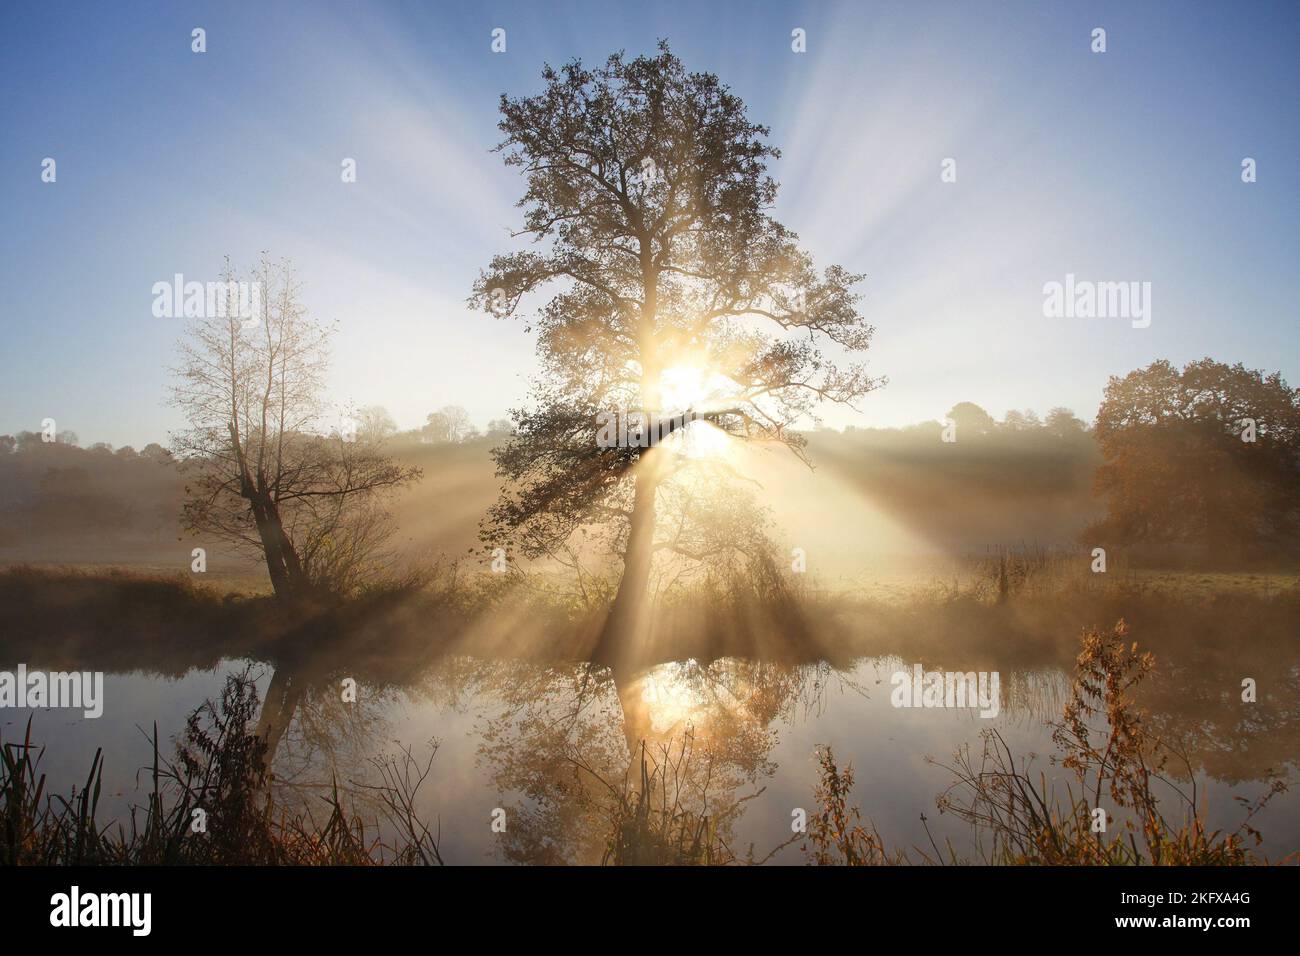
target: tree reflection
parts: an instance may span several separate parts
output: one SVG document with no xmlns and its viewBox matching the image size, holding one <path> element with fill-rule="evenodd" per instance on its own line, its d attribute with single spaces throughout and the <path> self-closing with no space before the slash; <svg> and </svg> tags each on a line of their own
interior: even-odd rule
<svg viewBox="0 0 1300 956">
<path fill-rule="evenodd" d="M 716 645 L 693 645 L 684 637 L 661 664 L 610 668 L 583 661 L 563 634 L 541 643 L 526 613 L 517 609 L 517 631 L 488 620 L 449 638 L 414 607 L 332 623 L 312 621 L 281 634 L 224 626 L 189 633 L 186 640 L 143 639 L 130 629 L 70 628 L 50 640 L 28 629 L 0 633 L 0 668 L 20 661 L 49 670 L 91 669 L 172 678 L 193 670 L 262 665 L 263 705 L 257 725 L 272 761 L 273 785 L 309 797 L 335 782 L 363 801 L 378 758 L 391 747 L 392 722 L 404 701 L 441 713 L 465 710 L 479 725 L 477 758 L 493 789 L 482 798 L 508 810 L 509 826 L 493 843 L 504 860 L 521 863 L 720 862 L 764 856 L 773 846 L 737 847 L 738 821 L 778 772 L 773 756 L 779 729 L 799 719 L 817 720 L 830 690 L 867 660 L 886 672 L 899 662 L 1002 673 L 1003 715 L 1030 730 L 1059 715 L 1076 648 L 1074 628 L 1017 618 L 1012 615 L 973 618 L 969 608 L 955 601 L 925 612 L 838 613 L 836 630 L 813 618 L 816 640 L 764 644 L 750 656 L 713 657 Z M 1290 604 L 1258 602 L 1254 619 L 1229 602 L 1194 620 L 1182 605 L 1152 603 L 1132 631 L 1158 663 L 1137 698 L 1152 731 L 1188 760 L 1177 776 L 1204 775 L 1231 784 L 1269 779 L 1295 766 L 1300 739 L 1300 651 L 1281 638 Z M 1242 702 L 1240 681 L 1249 676 L 1259 684 L 1258 702 Z M 343 679 L 357 682 L 356 701 L 343 700 Z M 469 826 L 459 806 L 449 826 Z M 1232 627 L 1231 642 L 1210 638 Z M 431 767 L 437 780 L 445 753 Z M 834 647 L 834 664 L 821 660 Z"/>
<path fill-rule="evenodd" d="M 511 682 L 502 712 L 486 722 L 479 751 L 500 791 L 518 798 L 501 851 L 506 860 L 522 863 L 601 863 L 727 862 L 753 856 L 754 850 L 735 847 L 734 827 L 749 801 L 758 795 L 777 768 L 769 757 L 778 737 L 771 723 L 801 706 L 815 706 L 831 671 L 824 665 L 801 666 L 725 659 L 706 666 L 690 659 L 626 673 L 583 665 L 553 669 L 535 682 Z"/>
</svg>

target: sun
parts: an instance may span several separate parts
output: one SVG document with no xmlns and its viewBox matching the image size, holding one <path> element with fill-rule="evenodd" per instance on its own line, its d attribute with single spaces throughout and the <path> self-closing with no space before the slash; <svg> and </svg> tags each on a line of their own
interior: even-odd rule
<svg viewBox="0 0 1300 956">
<path fill-rule="evenodd" d="M 692 409 L 699 411 L 709 410 L 704 407 L 714 396 L 707 380 L 710 374 L 704 366 L 688 364 L 678 364 L 663 370 L 660 380 L 662 404 L 666 411 L 677 412 Z"/>
<path fill-rule="evenodd" d="M 721 410 L 726 405 L 728 380 L 700 364 L 683 363 L 664 369 L 660 380 L 662 409 L 665 414 L 681 414 L 689 411 L 698 414 Z M 688 458 L 703 459 L 716 459 L 725 457 L 731 452 L 734 441 L 726 432 L 706 420 L 694 420 L 669 438 L 669 442 Z"/>
<path fill-rule="evenodd" d="M 632 697 L 644 710 L 652 731 L 658 734 L 671 733 L 683 726 L 699 724 L 704 716 L 706 702 L 691 678 L 701 667 L 695 659 L 682 662 L 673 662 L 653 667 L 638 678 L 635 687 L 636 694 Z"/>
</svg>

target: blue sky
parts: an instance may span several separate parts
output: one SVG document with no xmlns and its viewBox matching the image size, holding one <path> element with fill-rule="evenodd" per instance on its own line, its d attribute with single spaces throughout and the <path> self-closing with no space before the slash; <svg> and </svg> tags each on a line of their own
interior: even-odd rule
<svg viewBox="0 0 1300 956">
<path fill-rule="evenodd" d="M 864 309 L 878 330 L 871 368 L 892 381 L 853 410 L 827 413 L 828 425 L 895 425 L 939 417 L 957 401 L 974 401 L 993 411 L 1066 405 L 1091 418 L 1107 378 L 1164 357 L 1180 363 L 1206 355 L 1281 372 L 1298 385 L 1300 5 L 1280 4 L 533 3 L 5 3 L 0 10 L 0 433 L 36 428 L 48 416 L 89 442 L 144 445 L 180 423 L 163 401 L 181 321 L 153 317 L 151 286 L 179 272 L 192 279 L 214 279 L 226 254 L 247 265 L 264 249 L 296 260 L 313 313 L 339 322 L 331 384 L 335 401 L 385 405 L 406 428 L 442 404 L 463 404 L 480 426 L 522 402 L 536 360 L 523 325 L 469 312 L 463 304 L 477 271 L 510 242 L 522 181 L 493 154 L 498 95 L 538 91 L 542 63 L 649 51 L 664 36 L 691 69 L 713 71 L 735 89 L 784 154 L 771 170 L 783 186 L 776 211 L 820 261 L 866 273 Z M 1120 319 L 1045 319 L 1042 286 L 1069 273 L 1100 281 L 1151 281 L 1152 326 L 1141 330 Z M 340 183 L 342 158 L 357 159 L 358 182 Z M 1107 29 L 1107 53 L 1090 52 L 1090 31 Z M 790 51 L 792 28 L 807 30 L 808 53 Z M 41 183 L 41 160 L 57 159 L 58 182 Z M 1242 158 L 1258 161 L 1258 182 L 1241 183 Z M 191 29 L 206 29 L 208 52 L 191 53 Z M 492 28 L 507 30 L 507 52 L 490 52 Z M 940 162 L 956 159 L 957 183 L 940 182 Z"/>
</svg>

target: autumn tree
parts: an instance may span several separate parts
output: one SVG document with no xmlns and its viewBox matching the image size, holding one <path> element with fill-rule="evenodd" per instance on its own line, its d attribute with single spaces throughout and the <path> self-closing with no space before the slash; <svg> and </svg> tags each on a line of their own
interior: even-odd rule
<svg viewBox="0 0 1300 956">
<path fill-rule="evenodd" d="M 1096 532 L 1126 543 L 1187 543 L 1232 556 L 1258 550 L 1294 549 L 1300 517 L 1300 390 L 1290 388 L 1280 374 L 1249 370 L 1240 363 L 1230 366 L 1207 358 L 1187 364 L 1181 371 L 1165 360 L 1109 381 L 1094 429 L 1104 460 L 1096 475 L 1095 489 L 1108 498 L 1108 518 Z"/>
<path fill-rule="evenodd" d="M 314 593 L 348 591 L 375 569 L 372 563 L 388 534 L 382 503 L 384 495 L 420 476 L 418 469 L 402 466 L 388 458 L 372 435 L 352 437 L 353 428 L 327 421 L 323 389 L 331 330 L 312 319 L 303 306 L 291 264 L 263 258 L 248 279 L 261 284 L 261 309 L 251 319 L 229 314 L 194 319 L 182 344 L 171 400 L 183 413 L 189 427 L 173 436 L 173 449 L 187 477 L 183 520 L 186 528 L 254 550 L 264 558 L 275 594 L 283 600 Z M 239 281 L 228 261 L 222 282 Z"/>
<path fill-rule="evenodd" d="M 514 540 L 527 556 L 548 554 L 588 522 L 614 525 L 623 570 L 597 655 L 605 659 L 627 656 L 645 619 L 647 585 L 656 548 L 656 511 L 660 486 L 693 460 L 671 441 L 675 429 L 715 429 L 735 441 L 777 443 L 804 458 L 804 439 L 791 428 L 822 402 L 850 404 L 878 385 L 852 357 L 867 348 L 873 331 L 858 312 L 853 286 L 863 278 L 835 265 L 818 274 L 794 235 L 770 215 L 778 190 L 765 165 L 779 153 L 767 143 L 768 129 L 751 121 L 741 100 L 712 73 L 690 73 L 662 42 L 657 55 L 627 59 L 620 53 L 590 70 L 578 61 L 543 71 L 544 89 L 536 95 L 500 98 L 501 153 L 526 178 L 521 231 L 533 246 L 495 257 L 476 282 L 470 302 L 499 316 L 526 314 L 537 331 L 541 369 L 529 408 L 515 412 L 516 434 L 494 454 L 507 486 L 484 527 L 486 540 Z M 601 447 L 597 416 L 626 410 L 659 417 L 667 441 L 647 447 Z"/>
</svg>

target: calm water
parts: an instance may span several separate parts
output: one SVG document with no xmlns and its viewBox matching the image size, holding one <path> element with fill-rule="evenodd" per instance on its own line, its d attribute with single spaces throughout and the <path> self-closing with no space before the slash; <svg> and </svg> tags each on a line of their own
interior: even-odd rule
<svg viewBox="0 0 1300 956">
<path fill-rule="evenodd" d="M 980 858 L 971 827 L 935 809 L 935 797 L 954 781 L 943 765 L 965 744 L 978 756 L 983 730 L 997 729 L 1017 756 L 1038 755 L 1032 766 L 1062 784 L 1069 779 L 1047 759 L 1055 751 L 1047 721 L 1057 717 L 1070 689 L 1061 667 L 1020 668 L 984 654 L 1001 678 L 1001 714 L 988 720 L 969 709 L 904 709 L 891 706 L 891 674 L 914 663 L 904 652 L 839 666 L 736 660 L 672 662 L 619 678 L 589 664 L 543 663 L 456 656 L 376 664 L 358 649 L 331 652 L 328 660 L 305 654 L 274 662 L 215 657 L 210 649 L 196 650 L 194 667 L 172 659 L 167 676 L 150 670 L 147 651 L 104 650 L 105 704 L 103 717 L 90 721 L 74 710 L 0 710 L 0 737 L 12 743 L 34 713 L 33 738 L 47 747 L 42 766 L 54 790 L 64 792 L 83 781 L 97 746 L 106 757 L 101 819 L 117 817 L 146 799 L 153 722 L 169 751 L 190 710 L 221 693 L 226 674 L 251 668 L 278 739 L 273 766 L 283 797 L 321 806 L 313 795 L 335 774 L 369 814 L 364 784 L 377 781 L 374 759 L 408 748 L 422 764 L 437 741 L 432 771 L 419 792 L 419 810 L 440 826 L 443 858 L 451 863 L 600 861 L 614 801 L 639 779 L 642 740 L 651 766 L 667 766 L 675 797 L 693 808 L 708 807 L 737 856 L 764 857 L 790 839 L 793 810 L 813 810 L 817 745 L 831 744 L 840 767 L 851 764 L 857 778 L 852 800 L 893 849 L 951 845 L 961 857 Z M 1240 705 L 1237 675 L 1169 661 L 1142 698 L 1153 728 L 1186 748 L 1210 826 L 1236 829 L 1242 814 L 1233 797 L 1255 799 L 1272 773 L 1294 777 L 1300 746 L 1295 710 L 1298 668 L 1268 676 L 1288 687 L 1289 702 Z M 1300 846 L 1300 791 L 1279 795 L 1256 820 L 1266 853 L 1277 859 Z M 804 862 L 798 842 L 776 851 L 776 862 Z M 56 653 L 49 661 L 25 660 L 30 669 L 70 667 Z M 343 702 L 343 678 L 358 681 L 357 703 Z M 505 810 L 505 834 L 492 831 L 495 809 Z"/>
</svg>

